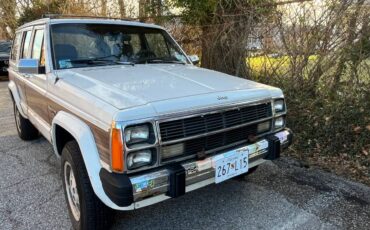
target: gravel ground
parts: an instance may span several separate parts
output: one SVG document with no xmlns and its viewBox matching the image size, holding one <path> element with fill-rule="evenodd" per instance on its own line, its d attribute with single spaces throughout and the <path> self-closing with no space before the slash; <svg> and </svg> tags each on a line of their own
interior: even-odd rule
<svg viewBox="0 0 370 230">
<path fill-rule="evenodd" d="M 278 160 L 264 164 L 253 174 L 241 179 L 230 180 L 217 185 L 212 185 L 187 194 L 179 198 L 167 201 L 145 208 L 129 212 L 119 212 L 113 229 L 370 229 L 370 188 L 364 185 L 343 179 L 332 174 L 315 169 L 302 167 L 299 163 L 291 159 L 283 157 Z M 53 153 L 52 146 L 43 138 L 25 143 L 18 138 L 14 124 L 12 105 L 8 95 L 7 82 L 2 81 L 0 87 L 0 229 L 70 229 L 71 227 L 63 194 L 60 176 L 60 165 Z"/>
</svg>

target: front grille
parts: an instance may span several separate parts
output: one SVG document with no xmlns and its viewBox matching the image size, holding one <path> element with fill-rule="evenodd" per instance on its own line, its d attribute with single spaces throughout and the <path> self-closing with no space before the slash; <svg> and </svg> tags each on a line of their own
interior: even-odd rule
<svg viewBox="0 0 370 230">
<path fill-rule="evenodd" d="M 196 135 L 205 134 L 209 132 L 225 129 L 240 125 L 257 120 L 265 118 L 272 116 L 271 103 L 264 103 L 256 105 L 241 107 L 214 113 L 207 114 L 198 116 L 171 121 L 165 122 L 159 124 L 160 129 L 160 133 L 162 142 L 170 141 L 183 138 L 191 137 Z"/>
<path fill-rule="evenodd" d="M 243 141 L 247 141 L 249 136 L 251 135 L 253 136 L 257 134 L 257 124 L 253 124 L 251 125 L 242 127 L 227 131 L 220 133 L 215 134 L 204 137 L 197 138 L 189 140 L 183 142 L 184 144 L 184 153 L 180 156 L 176 156 L 175 158 L 188 156 L 197 154 L 197 153 L 201 152 L 215 149 L 232 144 L 238 142 Z M 174 160 L 170 158 L 162 161 L 164 162 Z"/>
</svg>

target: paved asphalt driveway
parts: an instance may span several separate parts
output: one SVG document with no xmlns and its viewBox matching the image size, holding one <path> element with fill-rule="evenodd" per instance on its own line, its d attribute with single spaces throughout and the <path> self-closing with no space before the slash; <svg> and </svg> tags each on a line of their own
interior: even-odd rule
<svg viewBox="0 0 370 230">
<path fill-rule="evenodd" d="M 218 185 L 212 185 L 185 195 L 177 199 L 166 201 L 140 210 L 118 213 L 114 229 L 370 229 L 370 188 L 360 184 L 345 180 L 334 175 L 314 169 L 308 169 L 300 166 L 297 162 L 284 157 L 272 163 L 267 163 L 259 168 L 255 173 L 241 180 L 230 180 Z M 20 141 L 16 133 L 13 118 L 12 105 L 8 95 L 7 82 L 0 82 L 0 229 L 67 229 L 71 228 L 64 199 L 60 177 L 60 165 L 53 153 L 52 146 L 43 138 L 29 142 Z"/>
</svg>

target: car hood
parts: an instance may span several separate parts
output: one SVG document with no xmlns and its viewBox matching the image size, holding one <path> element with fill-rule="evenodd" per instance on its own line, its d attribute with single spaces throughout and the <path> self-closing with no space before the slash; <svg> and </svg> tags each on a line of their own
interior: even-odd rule
<svg viewBox="0 0 370 230">
<path fill-rule="evenodd" d="M 214 71 L 189 65 L 167 64 L 138 64 L 134 66 L 113 66 L 71 69 L 58 71 L 57 75 L 61 80 L 80 88 L 121 110 L 142 106 L 150 106 L 156 114 L 174 112 L 192 107 L 200 107 L 239 102 L 282 96 L 281 90 L 273 87 Z"/>
</svg>

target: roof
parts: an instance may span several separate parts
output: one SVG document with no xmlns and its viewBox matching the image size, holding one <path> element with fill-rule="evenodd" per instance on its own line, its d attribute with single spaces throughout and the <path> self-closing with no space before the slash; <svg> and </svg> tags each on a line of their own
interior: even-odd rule
<svg viewBox="0 0 370 230">
<path fill-rule="evenodd" d="M 55 24 L 74 23 L 78 23 L 87 24 L 85 23 L 94 24 L 111 24 L 120 25 L 137 26 L 153 28 L 163 29 L 162 27 L 157 25 L 145 23 L 143 23 L 135 21 L 130 21 L 118 19 L 93 18 L 62 18 L 54 19 L 48 18 L 44 18 L 42 19 L 36 20 L 25 24 L 19 27 L 18 30 L 21 29 L 31 26 L 33 26 L 43 24 Z"/>
</svg>

